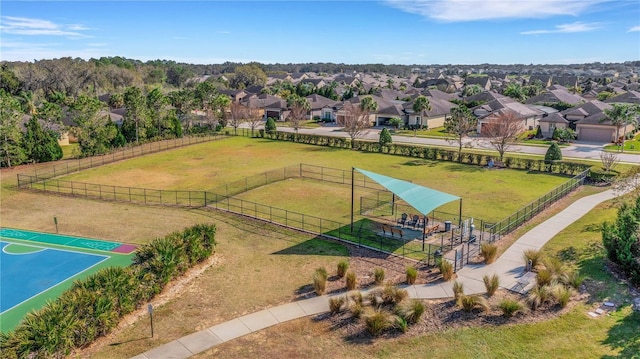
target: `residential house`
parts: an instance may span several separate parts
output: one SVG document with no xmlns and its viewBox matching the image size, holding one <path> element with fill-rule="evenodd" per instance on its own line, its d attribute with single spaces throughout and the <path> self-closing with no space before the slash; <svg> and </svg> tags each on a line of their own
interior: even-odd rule
<svg viewBox="0 0 640 359">
<path fill-rule="evenodd" d="M 561 112 L 565 119 L 570 122 L 570 127 L 575 128 L 578 140 L 592 142 L 606 143 L 615 141 L 618 130 L 606 117 L 604 111 L 613 107 L 606 103 L 596 100 L 594 100 L 581 105 Z M 628 132 L 633 128 L 629 125 L 626 129 L 621 129 L 621 134 Z"/>
<path fill-rule="evenodd" d="M 525 101 L 526 104 L 550 104 L 565 103 L 573 105 L 578 105 L 587 101 L 582 97 L 580 95 L 574 94 L 562 89 L 555 89 L 553 90 L 547 90 L 536 96 L 530 98 Z"/>
<path fill-rule="evenodd" d="M 465 80 L 465 86 L 477 85 L 481 87 L 483 89 L 487 91 L 491 89 L 491 78 L 488 76 L 467 76 Z"/>
<path fill-rule="evenodd" d="M 243 100 L 248 94 L 248 92 L 244 90 L 224 89 L 218 91 L 221 92 L 219 93 L 229 96 L 232 102 L 239 102 Z"/>
<path fill-rule="evenodd" d="M 535 75 L 531 75 L 528 82 L 529 85 L 534 84 L 538 82 L 541 83 L 541 84 L 543 88 L 547 88 L 552 85 L 552 79 L 551 75 L 537 74 Z"/>
<path fill-rule="evenodd" d="M 604 101 L 607 103 L 620 103 L 635 104 L 639 104 L 640 106 L 640 92 L 632 90 L 618 95 L 613 97 L 606 100 Z"/>
<path fill-rule="evenodd" d="M 564 118 L 560 113 L 556 112 L 543 117 L 538 121 L 540 126 L 541 132 L 544 137 L 551 138 L 556 128 L 564 129 L 569 128 L 569 121 Z"/>
<path fill-rule="evenodd" d="M 309 102 L 310 106 L 309 119 L 319 119 L 325 122 L 336 122 L 336 116 L 337 106 L 340 102 L 322 96 L 317 94 L 313 94 L 306 97 Z"/>
<path fill-rule="evenodd" d="M 433 97 L 428 97 L 431 109 L 421 114 L 417 113 L 413 110 L 413 105 L 415 102 L 415 98 L 411 101 L 407 102 L 402 105 L 405 115 L 403 117 L 405 125 L 431 128 L 435 128 L 444 126 L 446 116 L 450 114 L 453 107 L 457 106 L 447 100 Z"/>
<path fill-rule="evenodd" d="M 478 126 L 477 130 L 481 135 L 483 126 L 505 112 L 514 112 L 522 121 L 522 126 L 523 130 L 532 129 L 538 127 L 538 122 L 543 116 L 544 112 L 530 105 L 526 105 L 507 97 L 503 97 L 488 102 L 472 109 L 473 113 L 478 119 Z"/>
<path fill-rule="evenodd" d="M 555 84 L 563 86 L 568 88 L 577 87 L 579 83 L 579 80 L 577 76 L 554 76 L 552 79 L 552 83 Z"/>
</svg>

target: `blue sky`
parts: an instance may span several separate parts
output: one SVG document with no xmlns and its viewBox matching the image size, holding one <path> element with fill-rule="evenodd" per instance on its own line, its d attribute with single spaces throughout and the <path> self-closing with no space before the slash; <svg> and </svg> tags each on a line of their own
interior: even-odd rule
<svg viewBox="0 0 640 359">
<path fill-rule="evenodd" d="M 28 61 L 65 57 L 95 58 L 103 56 L 120 56 L 144 61 L 158 59 L 202 64 L 226 62 L 301 63 L 309 62 L 411 64 L 560 64 L 594 62 L 620 62 L 640 59 L 640 0 L 450 0 L 322 1 L 14 1 L 3 0 L 0 9 L 0 61 Z"/>
</svg>

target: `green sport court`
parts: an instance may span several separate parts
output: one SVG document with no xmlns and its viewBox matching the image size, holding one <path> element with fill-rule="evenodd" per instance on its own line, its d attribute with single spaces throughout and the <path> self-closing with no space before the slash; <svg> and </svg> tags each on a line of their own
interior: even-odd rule
<svg viewBox="0 0 640 359">
<path fill-rule="evenodd" d="M 14 328 L 28 312 L 41 308 L 47 301 L 57 298 L 62 292 L 70 287 L 74 280 L 81 279 L 103 268 L 113 266 L 127 267 L 131 262 L 136 246 L 115 242 L 6 228 L 0 228 L 0 300 L 0 331 L 6 332 Z"/>
</svg>

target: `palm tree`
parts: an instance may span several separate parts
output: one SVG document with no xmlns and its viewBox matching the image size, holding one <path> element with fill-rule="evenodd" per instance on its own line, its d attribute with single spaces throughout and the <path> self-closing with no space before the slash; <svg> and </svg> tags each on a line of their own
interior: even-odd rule
<svg viewBox="0 0 640 359">
<path fill-rule="evenodd" d="M 416 120 L 416 127 L 414 127 L 414 136 L 416 130 L 419 125 L 422 125 L 422 115 L 423 117 L 425 111 L 427 111 L 431 110 L 431 106 L 429 100 L 424 96 L 420 96 L 415 99 L 415 100 L 412 106 L 413 111 L 416 113 L 420 114 L 421 118 L 419 124 Z"/>
</svg>

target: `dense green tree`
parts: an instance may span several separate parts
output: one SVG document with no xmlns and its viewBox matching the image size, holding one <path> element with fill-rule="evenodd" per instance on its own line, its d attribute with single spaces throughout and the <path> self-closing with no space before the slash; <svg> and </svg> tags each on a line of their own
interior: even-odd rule
<svg viewBox="0 0 640 359">
<path fill-rule="evenodd" d="M 450 115 L 445 118 L 444 126 L 447 133 L 454 135 L 458 144 L 458 161 L 462 161 L 461 154 L 464 137 L 468 136 L 472 132 L 476 131 L 478 122 L 476 117 L 473 114 L 470 109 L 464 106 L 459 106 L 452 108 Z"/>
<path fill-rule="evenodd" d="M 148 114 L 145 97 L 143 96 L 142 91 L 139 87 L 131 86 L 126 89 L 124 93 L 124 102 L 126 109 L 126 113 L 123 120 L 122 129 L 124 135 L 128 142 L 134 142 L 139 143 L 141 139 L 146 139 L 146 129 L 148 125 Z"/>
<path fill-rule="evenodd" d="M 187 66 L 181 64 L 171 63 L 167 66 L 166 73 L 166 79 L 167 83 L 171 84 L 177 87 L 181 87 L 186 83 L 188 79 L 192 78 L 194 75 L 193 71 Z"/>
<path fill-rule="evenodd" d="M 70 108 L 72 117 L 76 125 L 71 128 L 71 132 L 74 134 L 78 141 L 80 152 L 82 156 L 90 156 L 105 153 L 110 149 L 111 143 L 117 134 L 117 130 L 109 124 L 110 120 L 105 104 L 92 96 L 80 95 Z"/>
<path fill-rule="evenodd" d="M 121 93 L 114 93 L 109 96 L 108 104 L 110 108 L 114 109 L 118 109 L 124 107 L 124 95 Z"/>
<path fill-rule="evenodd" d="M 636 285 L 640 285 L 640 242 L 639 238 L 640 218 L 640 196 L 635 199 L 634 205 L 623 203 L 618 210 L 616 222 L 612 224 L 605 222 L 602 226 L 602 232 L 603 244 L 607 251 L 608 258 L 619 265 L 622 270 L 628 275 L 632 283 Z"/>
<path fill-rule="evenodd" d="M 36 116 L 32 116 L 26 124 L 26 132 L 23 139 L 23 143 L 26 155 L 30 160 L 36 163 L 54 161 L 62 158 L 63 154 L 62 149 L 58 142 L 59 134 L 52 130 L 44 128 Z"/>
<path fill-rule="evenodd" d="M 267 80 L 267 76 L 265 72 L 255 63 L 244 65 L 236 67 L 233 78 L 231 80 L 230 84 L 232 88 L 242 89 L 250 86 L 259 85 L 263 86 Z"/>
<path fill-rule="evenodd" d="M 231 98 L 225 94 L 218 94 L 213 101 L 213 110 L 216 117 L 219 123 L 222 127 L 226 127 L 227 123 L 227 114 L 229 107 L 231 103 Z"/>
<path fill-rule="evenodd" d="M 0 144 L 0 163 L 2 167 L 10 167 L 21 164 L 27 158 L 22 144 L 23 133 L 20 127 L 21 120 L 23 115 L 19 101 L 3 89 L 0 89 L 0 135 L 2 140 Z"/>
<path fill-rule="evenodd" d="M 388 146 L 393 142 L 392 137 L 388 129 L 387 128 L 383 128 L 383 129 L 380 133 L 379 139 L 379 143 L 380 147 L 379 148 L 380 152 L 382 152 L 384 148 Z"/>
<path fill-rule="evenodd" d="M 602 101 L 604 101 L 615 96 L 615 93 L 608 91 L 602 91 L 597 94 L 597 100 Z"/>
<path fill-rule="evenodd" d="M 160 88 L 155 87 L 149 91 L 146 96 L 146 105 L 149 117 L 153 125 L 147 129 L 149 137 L 162 137 L 164 134 L 164 130 L 169 127 L 166 116 L 167 112 L 167 107 L 169 103 L 169 99 L 162 92 Z"/>
<path fill-rule="evenodd" d="M 514 99 L 518 101 L 524 102 L 527 98 L 527 96 L 523 88 L 520 84 L 516 83 L 509 83 L 505 89 L 504 88 L 503 95 L 504 95 Z"/>
<path fill-rule="evenodd" d="M 277 129 L 275 120 L 271 117 L 269 117 L 265 125 L 265 132 L 269 134 L 271 134 L 275 133 Z"/>
<path fill-rule="evenodd" d="M 545 157 L 544 159 L 545 163 L 550 164 L 555 163 L 553 162 L 558 161 L 562 160 L 562 154 L 561 150 L 559 146 L 556 142 L 553 142 L 550 146 L 546 152 Z"/>
<path fill-rule="evenodd" d="M 5 64 L 0 65 L 0 89 L 1 89 L 12 95 L 16 95 L 21 91 L 22 85 L 20 81 L 12 69 L 5 63 Z"/>
<path fill-rule="evenodd" d="M 481 93 L 483 90 L 481 86 L 476 84 L 470 84 L 472 85 L 465 86 L 462 93 L 463 97 L 468 97 L 477 94 Z"/>
</svg>

